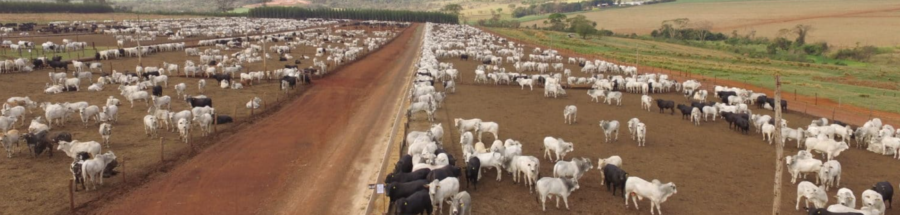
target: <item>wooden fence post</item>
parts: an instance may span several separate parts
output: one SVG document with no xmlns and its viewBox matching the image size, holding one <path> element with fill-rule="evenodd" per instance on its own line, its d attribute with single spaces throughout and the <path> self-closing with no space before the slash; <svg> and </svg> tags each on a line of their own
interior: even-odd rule
<svg viewBox="0 0 900 215">
<path fill-rule="evenodd" d="M 122 156 L 122 166 L 121 170 L 123 183 L 127 183 L 127 181 L 125 173 L 126 172 L 125 169 L 126 168 L 125 166 L 126 160 L 125 162 L 125 158 L 126 157 Z"/>
<path fill-rule="evenodd" d="M 815 95 L 815 105 L 818 105 L 818 96 L 816 92 Z"/>
<path fill-rule="evenodd" d="M 798 90 L 794 89 L 794 98 L 796 102 L 797 100 L 797 91 Z"/>
<path fill-rule="evenodd" d="M 74 179 L 69 179 L 69 194 L 70 206 L 70 210 L 74 212 L 75 211 L 74 194 L 74 188 L 75 183 Z"/>
<path fill-rule="evenodd" d="M 160 137 L 159 141 L 160 147 L 160 154 L 161 162 L 164 162 L 164 146 L 163 137 Z"/>
</svg>

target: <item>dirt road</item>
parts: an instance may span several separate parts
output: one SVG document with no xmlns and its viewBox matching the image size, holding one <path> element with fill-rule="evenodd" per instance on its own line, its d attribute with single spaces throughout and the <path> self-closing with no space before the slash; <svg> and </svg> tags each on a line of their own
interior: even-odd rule
<svg viewBox="0 0 900 215">
<path fill-rule="evenodd" d="M 281 110 L 214 146 L 162 177 L 139 188 L 96 212 L 102 214 L 345 214 L 364 209 L 366 201 L 361 195 L 369 182 L 363 179 L 377 169 L 385 147 L 379 145 L 391 123 L 391 114 L 396 112 L 396 102 L 407 81 L 402 73 L 409 70 L 420 36 L 419 26 L 415 25 L 405 31 L 395 40 L 380 50 L 328 77 L 314 82 L 314 87 Z M 360 206 L 348 204 L 359 198 Z"/>
</svg>

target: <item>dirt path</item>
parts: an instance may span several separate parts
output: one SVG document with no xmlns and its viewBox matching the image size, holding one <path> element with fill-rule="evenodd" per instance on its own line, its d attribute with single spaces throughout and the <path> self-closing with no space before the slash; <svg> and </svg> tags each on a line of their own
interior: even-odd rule
<svg viewBox="0 0 900 215">
<path fill-rule="evenodd" d="M 103 214 L 348 214 L 352 208 L 347 205 L 348 200 L 358 198 L 365 188 L 363 164 L 377 164 L 385 148 L 373 143 L 387 133 L 381 129 L 389 126 L 392 110 L 405 79 L 399 74 L 410 65 L 419 37 L 414 35 L 419 25 L 406 30 L 395 40 L 377 52 L 331 76 L 313 83 L 317 85 L 278 112 L 212 147 L 158 180 L 149 183 L 96 212 Z"/>
</svg>

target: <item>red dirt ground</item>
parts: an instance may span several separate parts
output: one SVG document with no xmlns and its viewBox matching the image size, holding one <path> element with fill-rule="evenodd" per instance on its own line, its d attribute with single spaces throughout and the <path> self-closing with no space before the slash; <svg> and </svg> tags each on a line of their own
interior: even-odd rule
<svg viewBox="0 0 900 215">
<path fill-rule="evenodd" d="M 93 212 L 100 214 L 348 214 L 351 209 L 345 202 L 366 186 L 357 178 L 362 168 L 359 164 L 378 164 L 380 154 L 370 152 L 379 149 L 372 142 L 386 133 L 372 127 L 387 126 L 393 107 L 401 89 L 406 83 L 404 76 L 399 74 L 411 65 L 417 42 L 413 39 L 416 26 L 406 30 L 395 40 L 379 51 L 358 62 L 348 65 L 335 74 L 314 82 L 315 86 L 277 112 L 253 125 L 238 132 L 161 177 Z"/>
</svg>

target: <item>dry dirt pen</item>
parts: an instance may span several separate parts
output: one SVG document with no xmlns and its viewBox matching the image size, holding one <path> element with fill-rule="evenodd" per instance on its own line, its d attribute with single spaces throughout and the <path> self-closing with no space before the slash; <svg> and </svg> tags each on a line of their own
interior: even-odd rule
<svg viewBox="0 0 900 215">
<path fill-rule="evenodd" d="M 237 129 L 243 129 L 246 124 L 275 110 L 285 101 L 305 91 L 307 86 L 300 86 L 284 95 L 280 89 L 280 80 L 263 81 L 239 90 L 221 89 L 214 79 L 207 79 L 207 85 L 203 93 L 199 93 L 197 84 L 200 78 L 188 78 L 169 75 L 169 87 L 164 87 L 163 94 L 172 96 L 171 111 L 190 110 L 188 103 L 176 97 L 173 86 L 182 82 L 187 84 L 186 93 L 190 95 L 204 94 L 212 98 L 218 114 L 233 116 L 235 123 L 215 126 L 218 132 L 202 138 L 197 127 L 192 130 L 194 151 L 189 145 L 179 141 L 177 133 L 166 131 L 163 124 L 158 136 L 163 139 L 161 148 L 160 138 L 150 138 L 144 135 L 142 119 L 147 113 L 147 105 L 137 101 L 133 108 L 119 93 L 115 85 L 106 85 L 103 91 L 90 93 L 86 90 L 89 83 L 82 82 L 80 92 L 64 92 L 56 95 L 42 94 L 44 86 L 49 80 L 46 73 L 53 69 L 43 69 L 28 73 L 0 74 L 0 99 L 15 96 L 29 96 L 33 101 L 58 103 L 85 101 L 92 105 L 102 105 L 110 95 L 121 100 L 118 122 L 113 124 L 110 148 L 103 145 L 103 152 L 114 151 L 121 165 L 116 169 L 125 173 L 104 180 L 105 184 L 97 190 L 76 192 L 74 196 L 76 208 L 86 208 L 128 191 L 133 187 L 156 177 L 189 158 Z M 63 153 L 54 149 L 54 157 L 48 158 L 47 152 L 33 159 L 25 149 L 9 158 L 0 158 L 0 186 L 5 188 L 0 198 L 5 200 L 0 205 L 1 214 L 50 214 L 67 213 L 69 209 L 69 182 L 71 175 L 68 169 L 72 160 Z M 76 112 L 64 126 L 54 126 L 49 133 L 67 132 L 72 133 L 75 139 L 82 141 L 101 141 L 97 124 L 92 121 L 84 128 Z M 183 66 L 185 60 L 197 60 L 197 56 L 187 56 L 181 51 L 159 53 L 143 57 L 142 62 L 145 66 L 160 65 L 165 61 Z M 138 58 L 121 58 L 116 60 L 104 61 L 104 71 L 108 72 L 114 69 L 120 72 L 132 71 L 138 63 Z M 315 47 L 299 46 L 290 53 L 298 59 L 303 55 L 314 56 Z M 246 102 L 257 95 L 264 101 L 261 108 L 252 112 L 245 107 Z M 16 126 L 18 130 L 25 132 L 32 117 L 43 116 L 43 111 L 37 108 L 26 115 L 25 125 Z M 294 62 L 281 62 L 275 57 L 267 61 L 269 71 Z M 246 69 L 240 72 L 263 70 L 263 62 L 244 64 Z M 372 36 L 372 30 L 383 31 L 392 28 L 362 28 L 367 30 L 367 36 Z M 312 59 L 301 60 L 300 68 L 312 65 Z M 222 53 L 232 53 L 241 49 L 233 49 Z M 370 52 L 361 52 L 360 59 Z M 270 43 L 266 45 L 283 45 L 283 43 Z M 332 71 L 341 68 L 330 65 Z M 101 73 L 94 73 L 95 80 Z M 344 46 L 332 42 L 332 46 Z M 23 141 L 20 149 L 26 148 Z M 201 51 L 208 47 L 201 47 Z"/>
<path fill-rule="evenodd" d="M 436 114 L 436 123 L 442 123 L 445 133 L 443 139 L 445 149 L 458 159 L 456 166 L 464 166 L 458 132 L 453 125 L 453 118 L 480 118 L 485 121 L 494 121 L 500 125 L 499 139 L 511 138 L 523 142 L 523 154 L 538 157 L 542 163 L 540 169 L 541 177 L 552 176 L 553 163 L 543 157 L 543 138 L 547 136 L 560 137 L 575 144 L 575 151 L 566 155 L 566 160 L 576 157 L 588 157 L 595 166 L 597 159 L 619 154 L 623 159 L 623 169 L 631 176 L 676 183 L 679 192 L 662 204 L 664 214 L 763 214 L 771 211 L 775 155 L 773 146 L 763 141 L 753 128 L 747 136 L 728 129 L 725 120 L 704 122 L 698 127 L 680 118 L 680 113 L 661 115 L 655 105 L 650 112 L 640 109 L 639 94 L 624 93 L 622 107 L 592 102 L 584 89 L 567 89 L 567 95 L 556 99 L 543 97 L 543 88 L 537 85 L 535 91 L 521 90 L 518 85 L 500 86 L 489 84 L 473 84 L 475 67 L 481 62 L 444 58 L 440 62 L 452 62 L 461 75 L 455 94 L 450 94 Z M 541 209 L 536 193 L 530 193 L 525 185 L 513 183 L 509 173 L 504 172 L 502 181 L 496 181 L 496 171 L 485 171 L 477 190 L 462 183 L 461 189 L 469 192 L 473 199 L 473 212 L 481 214 L 539 214 Z M 547 214 L 646 214 L 650 206 L 647 200 L 640 202 L 641 210 L 625 209 L 622 197 L 615 197 L 600 184 L 600 172 L 595 169 L 588 172 L 580 181 L 580 188 L 569 197 L 570 211 L 553 207 L 556 201 L 548 201 Z M 855 144 L 837 158 L 843 167 L 841 186 L 851 189 L 856 196 L 879 180 L 897 184 L 900 173 L 888 170 L 900 165 L 891 158 L 855 148 Z M 782 191 L 782 211 L 786 214 L 805 214 L 805 211 L 795 211 L 796 185 L 790 183 L 790 175 L 785 170 Z M 626 122 L 635 116 L 647 125 L 647 147 L 640 147 L 629 137 Z M 597 123 L 601 120 L 618 120 L 621 124 L 618 142 L 604 143 L 602 130 Z M 784 116 L 791 128 L 808 125 L 813 118 L 801 112 L 789 111 Z M 575 105 L 579 108 L 577 122 L 573 125 L 564 124 L 562 113 L 565 105 Z M 423 113 L 411 116 L 408 131 L 426 129 L 430 126 Z M 677 93 L 651 94 L 654 99 L 660 98 L 690 104 L 684 97 Z M 784 155 L 797 154 L 796 142 L 788 142 Z M 752 108 L 753 113 L 774 115 L 773 111 Z M 833 204 L 837 189 L 829 189 L 829 204 Z M 492 135 L 486 134 L 483 141 L 488 147 L 493 140 Z M 508 71 L 515 71 L 509 63 L 503 63 Z M 573 69 L 573 75 L 584 76 L 579 71 Z M 900 214 L 889 209 L 886 214 Z M 805 179 L 815 181 L 814 176 L 810 175 Z M 404 148 L 393 153 L 406 153 Z M 395 159 L 388 162 L 395 163 L 397 155 L 390 155 Z M 575 67 L 567 64 L 566 69 Z"/>
</svg>

